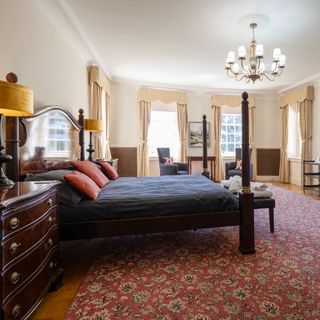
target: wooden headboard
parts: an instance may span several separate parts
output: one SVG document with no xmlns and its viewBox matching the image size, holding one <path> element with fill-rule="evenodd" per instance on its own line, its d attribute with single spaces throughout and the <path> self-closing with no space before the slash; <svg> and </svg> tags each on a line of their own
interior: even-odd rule
<svg viewBox="0 0 320 320">
<path fill-rule="evenodd" d="M 19 118 L 19 122 L 15 126 L 14 121 L 18 118 L 8 118 L 8 124 L 6 130 L 6 149 L 13 155 L 13 161 L 8 164 L 7 172 L 9 176 L 17 181 L 27 173 L 38 173 L 47 171 L 56 168 L 67 166 L 69 161 L 79 159 L 84 160 L 84 135 L 83 128 L 84 118 L 82 109 L 79 110 L 79 118 L 77 121 L 72 114 L 64 107 L 54 105 L 52 106 L 45 106 L 32 116 Z"/>
</svg>

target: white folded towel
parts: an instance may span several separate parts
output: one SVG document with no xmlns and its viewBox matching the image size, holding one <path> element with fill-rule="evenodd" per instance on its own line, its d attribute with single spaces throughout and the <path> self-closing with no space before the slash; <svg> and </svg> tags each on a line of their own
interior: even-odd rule
<svg viewBox="0 0 320 320">
<path fill-rule="evenodd" d="M 254 191 L 264 191 L 268 189 L 268 186 L 266 184 L 262 183 L 255 182 L 251 182 L 250 185 L 251 189 Z"/>
<path fill-rule="evenodd" d="M 251 182 L 250 185 L 251 190 L 254 194 L 255 199 L 256 198 L 261 198 L 272 197 L 273 194 L 271 190 L 268 190 L 268 185 L 264 184 L 266 183 Z M 242 178 L 239 176 L 234 176 L 227 180 L 222 180 L 221 183 L 224 187 L 228 188 L 230 192 L 235 193 L 239 192 L 241 190 L 242 186 Z"/>
<path fill-rule="evenodd" d="M 254 198 L 268 198 L 273 196 L 273 194 L 271 190 L 257 191 L 253 190 Z"/>
</svg>

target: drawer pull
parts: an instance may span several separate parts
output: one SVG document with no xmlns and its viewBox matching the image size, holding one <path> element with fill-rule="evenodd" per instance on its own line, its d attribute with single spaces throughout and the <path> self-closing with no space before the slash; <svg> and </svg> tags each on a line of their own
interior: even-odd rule
<svg viewBox="0 0 320 320">
<path fill-rule="evenodd" d="M 19 282 L 20 277 L 20 273 L 16 272 L 13 272 L 10 277 L 10 282 L 13 284 L 15 284 Z"/>
<path fill-rule="evenodd" d="M 55 261 L 55 263 L 51 261 L 49 265 L 50 268 L 54 268 L 57 264 Z"/>
<path fill-rule="evenodd" d="M 13 307 L 12 311 L 12 315 L 13 317 L 17 317 L 20 313 L 21 309 L 21 305 L 17 304 Z"/>
<path fill-rule="evenodd" d="M 9 248 L 10 255 L 11 254 L 15 254 L 17 250 L 17 248 L 22 244 L 20 243 L 12 242 Z"/>
<path fill-rule="evenodd" d="M 18 227 L 20 222 L 18 218 L 14 217 L 10 219 L 9 225 L 12 230 L 17 228 Z"/>
<path fill-rule="evenodd" d="M 52 198 L 49 198 L 48 201 L 48 207 L 51 207 L 53 205 L 53 201 Z"/>
<path fill-rule="evenodd" d="M 48 240 L 48 244 L 51 248 L 53 245 L 53 240 L 54 239 L 50 238 Z"/>
<path fill-rule="evenodd" d="M 57 219 L 55 218 L 54 218 L 50 216 L 49 215 L 48 222 L 51 223 L 53 222 Z"/>
</svg>

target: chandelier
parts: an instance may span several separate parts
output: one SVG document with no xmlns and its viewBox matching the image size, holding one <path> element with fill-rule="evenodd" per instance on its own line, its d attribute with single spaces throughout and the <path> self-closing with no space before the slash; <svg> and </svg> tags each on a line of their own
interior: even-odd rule
<svg viewBox="0 0 320 320">
<path fill-rule="evenodd" d="M 250 44 L 248 55 L 248 65 L 245 64 L 246 56 L 247 55 L 245 46 L 239 46 L 238 51 L 238 55 L 239 63 L 235 63 L 235 55 L 234 51 L 229 51 L 226 61 L 226 66 L 225 68 L 229 77 L 234 78 L 238 81 L 240 81 L 245 78 L 248 84 L 250 80 L 254 83 L 258 78 L 261 82 L 265 78 L 269 79 L 270 81 L 274 81 L 276 77 L 280 76 L 285 66 L 286 60 L 285 55 L 281 54 L 280 48 L 275 48 L 273 51 L 273 59 L 270 70 L 266 70 L 265 64 L 262 62 L 263 56 L 263 44 L 256 44 L 255 35 L 254 31 L 257 26 L 257 23 L 251 23 L 250 27 L 252 30 L 253 38 Z"/>
</svg>

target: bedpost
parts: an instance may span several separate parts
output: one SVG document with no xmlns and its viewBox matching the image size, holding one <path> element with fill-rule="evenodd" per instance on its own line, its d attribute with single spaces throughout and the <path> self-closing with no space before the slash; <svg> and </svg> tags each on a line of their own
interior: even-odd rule
<svg viewBox="0 0 320 320">
<path fill-rule="evenodd" d="M 242 93 L 243 99 L 241 103 L 242 109 L 242 189 L 239 195 L 240 217 L 240 244 L 239 249 L 243 254 L 255 253 L 254 234 L 254 219 L 253 198 L 253 194 L 250 188 L 250 168 L 249 145 L 249 118 L 248 95 L 247 91 Z"/>
<path fill-rule="evenodd" d="M 79 124 L 81 127 L 79 134 L 79 138 L 80 152 L 80 160 L 85 160 L 84 140 L 84 111 L 81 107 L 81 109 L 79 109 L 79 116 L 78 120 Z"/>
<path fill-rule="evenodd" d="M 202 175 L 203 175 L 208 178 L 209 178 L 208 166 L 207 149 L 207 124 L 206 115 L 203 115 L 203 122 L 202 120 L 203 128 L 203 165 L 203 170 Z"/>
</svg>

